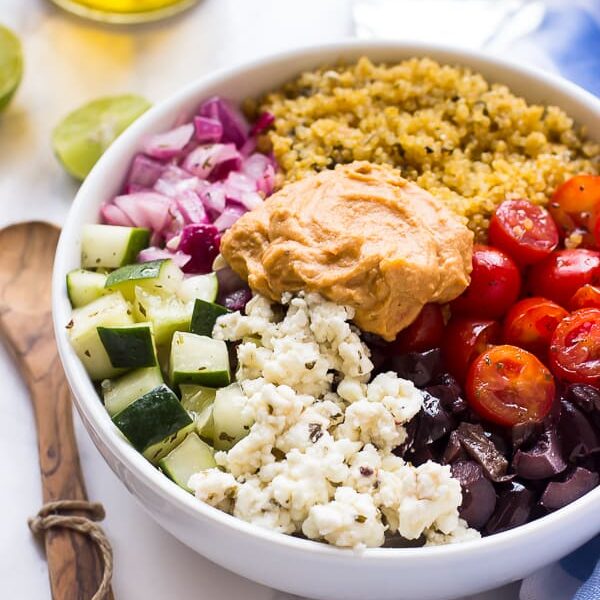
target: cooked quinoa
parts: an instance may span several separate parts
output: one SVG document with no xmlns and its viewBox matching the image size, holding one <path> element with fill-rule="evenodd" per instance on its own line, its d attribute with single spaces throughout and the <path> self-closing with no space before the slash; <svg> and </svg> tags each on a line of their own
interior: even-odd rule
<svg viewBox="0 0 600 600">
<path fill-rule="evenodd" d="M 507 197 L 525 197 L 535 203 L 544 204 L 554 189 L 567 178 L 578 173 L 597 173 L 600 166 L 600 144 L 585 139 L 585 132 L 575 127 L 572 119 L 556 106 L 530 105 L 503 85 L 490 84 L 480 75 L 466 68 L 439 64 L 428 58 L 413 58 L 392 66 L 375 64 L 362 57 L 356 64 L 308 72 L 262 99 L 259 108 L 273 113 L 276 117 L 273 130 L 268 133 L 274 153 L 286 180 L 295 180 L 308 173 L 359 160 L 391 164 L 401 169 L 402 175 L 445 200 L 452 209 L 468 218 L 470 227 L 483 237 L 493 208 Z"/>
</svg>

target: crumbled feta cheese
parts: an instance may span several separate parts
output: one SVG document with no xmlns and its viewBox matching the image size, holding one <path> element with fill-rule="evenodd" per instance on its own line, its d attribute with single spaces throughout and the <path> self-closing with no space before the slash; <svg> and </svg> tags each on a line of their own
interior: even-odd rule
<svg viewBox="0 0 600 600">
<path fill-rule="evenodd" d="M 216 468 L 211 468 L 194 474 L 189 478 L 188 486 L 195 491 L 195 496 L 209 504 L 227 512 L 230 510 L 233 497 L 239 488 L 239 484 L 236 480 L 230 473 L 226 473 Z"/>
<path fill-rule="evenodd" d="M 334 545 L 359 549 L 365 547 L 380 547 L 384 542 L 385 527 L 381 521 L 380 514 L 370 495 L 365 493 L 359 493 L 351 487 L 342 486 L 336 489 L 334 500 L 325 504 L 317 504 L 310 509 L 309 516 L 303 523 L 302 532 L 311 539 L 323 539 Z"/>
<path fill-rule="evenodd" d="M 428 544 L 451 543 L 478 535 L 457 518 L 461 498 L 460 484 L 452 477 L 448 467 L 429 462 L 416 468 L 391 452 L 406 439 L 405 424 L 418 413 L 424 398 L 414 385 L 391 372 L 379 374 L 369 382 L 373 365 L 356 329 L 349 322 L 354 310 L 326 301 L 316 294 L 294 295 L 286 294 L 282 300 L 288 311 L 280 319 L 267 300 L 257 295 L 246 305 L 246 316 L 233 312 L 218 319 L 213 332 L 214 338 L 239 342 L 237 379 L 247 400 L 243 416 L 254 422 L 247 436 L 226 452 L 216 452 L 215 459 L 224 472 L 214 468 L 192 476 L 189 483 L 198 498 L 249 522 L 285 533 L 303 533 L 308 537 L 348 548 L 382 546 L 386 529 L 412 540 L 424 535 Z M 334 373 L 338 384 L 334 389 Z"/>
<path fill-rule="evenodd" d="M 429 529 L 425 531 L 426 546 L 433 545 L 438 545 L 456 543 L 475 540 L 481 537 L 480 533 L 474 529 L 468 527 L 466 521 L 459 519 L 458 525 L 450 534 L 445 534 L 435 529 Z"/>
</svg>

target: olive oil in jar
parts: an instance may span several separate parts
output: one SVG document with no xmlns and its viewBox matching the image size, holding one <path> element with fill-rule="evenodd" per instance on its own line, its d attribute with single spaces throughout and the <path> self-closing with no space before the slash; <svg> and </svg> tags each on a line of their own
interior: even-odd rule
<svg viewBox="0 0 600 600">
<path fill-rule="evenodd" d="M 196 3 L 198 0 L 51 0 L 56 4 L 77 15 L 101 21 L 124 24 L 156 20 L 170 16 Z"/>
</svg>

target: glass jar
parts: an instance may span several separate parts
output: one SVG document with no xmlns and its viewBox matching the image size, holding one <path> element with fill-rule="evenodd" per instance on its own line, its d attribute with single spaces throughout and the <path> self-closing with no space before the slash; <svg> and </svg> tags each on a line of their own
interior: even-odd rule
<svg viewBox="0 0 600 600">
<path fill-rule="evenodd" d="M 199 0 L 52 0 L 55 4 L 76 15 L 99 21 L 124 24 L 146 22 L 157 20 L 171 16 L 195 4 Z"/>
</svg>

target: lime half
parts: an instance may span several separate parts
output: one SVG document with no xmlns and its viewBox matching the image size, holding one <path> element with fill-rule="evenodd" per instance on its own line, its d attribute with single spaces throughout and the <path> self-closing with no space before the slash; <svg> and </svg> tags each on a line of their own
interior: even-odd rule
<svg viewBox="0 0 600 600">
<path fill-rule="evenodd" d="M 96 162 L 112 142 L 134 121 L 151 106 L 146 99 L 136 95 L 122 95 L 97 99 L 84 105 L 67 115 L 55 128 L 52 134 L 52 142 L 53 148 L 59 160 L 67 171 L 77 179 L 82 180 L 86 177 Z"/>
<path fill-rule="evenodd" d="M 21 45 L 20 41 L 13 32 L 0 24 L 0 111 L 7 105 L 17 89 L 22 77 L 23 69 L 23 59 Z"/>
</svg>

